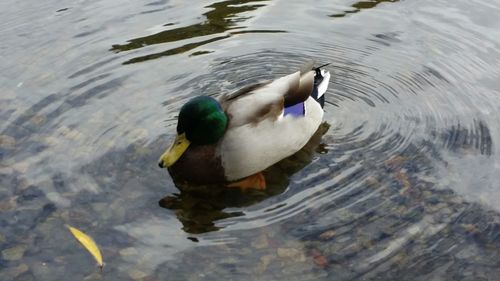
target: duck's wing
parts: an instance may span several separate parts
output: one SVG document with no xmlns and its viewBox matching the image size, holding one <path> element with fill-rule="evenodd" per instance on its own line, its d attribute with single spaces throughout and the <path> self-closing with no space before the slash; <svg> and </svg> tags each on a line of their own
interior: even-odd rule
<svg viewBox="0 0 500 281">
<path fill-rule="evenodd" d="M 310 96 L 313 90 L 315 73 L 310 66 L 308 71 L 302 70 L 269 82 L 248 86 L 234 93 L 222 96 L 219 101 L 223 109 L 229 117 L 230 121 L 229 127 L 234 127 L 252 123 L 256 123 L 267 118 L 277 118 L 283 114 L 284 108 L 303 102 Z"/>
<path fill-rule="evenodd" d="M 230 118 L 229 127 L 217 149 L 227 180 L 234 180 L 249 176 L 262 170 L 295 153 L 305 145 L 320 125 L 323 115 L 323 110 L 321 102 L 330 77 L 328 72 L 315 68 L 312 72 L 308 66 L 309 71 L 300 71 L 278 79 L 267 84 L 249 87 L 244 91 L 240 91 L 233 99 L 227 98 L 222 104 Z"/>
</svg>

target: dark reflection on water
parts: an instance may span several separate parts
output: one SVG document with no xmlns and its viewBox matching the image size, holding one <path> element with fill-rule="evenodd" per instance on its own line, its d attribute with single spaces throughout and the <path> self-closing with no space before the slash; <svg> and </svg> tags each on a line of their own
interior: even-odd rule
<svg viewBox="0 0 500 281">
<path fill-rule="evenodd" d="M 476 150 L 485 155 L 491 156 L 492 152 L 492 139 L 490 134 L 490 130 L 484 122 L 480 121 L 474 120 L 472 129 L 466 128 L 459 124 L 453 126 L 449 129 L 439 133 L 431 132 L 431 134 L 439 136 L 443 141 L 443 145 L 448 149 L 454 152 L 467 154 L 470 150 Z"/>
<path fill-rule="evenodd" d="M 164 31 L 148 36 L 132 39 L 128 41 L 129 43 L 121 45 L 117 44 L 112 46 L 111 50 L 117 52 L 127 51 L 142 48 L 151 45 L 180 41 L 192 38 L 202 37 L 212 35 L 223 35 L 200 41 L 194 43 L 190 43 L 161 52 L 138 57 L 128 60 L 123 64 L 128 64 L 135 63 L 186 52 L 198 47 L 204 45 L 231 37 L 232 35 L 250 33 L 281 33 L 286 31 L 276 30 L 244 30 L 234 31 L 224 35 L 224 32 L 232 30 L 243 29 L 246 27 L 238 25 L 252 17 L 248 16 L 239 15 L 265 6 L 265 4 L 254 4 L 259 2 L 267 3 L 269 0 L 230 0 L 215 3 L 207 6 L 211 10 L 203 14 L 206 18 L 206 22 L 194 24 L 189 26 L 176 28 Z M 196 55 L 204 54 L 198 51 Z"/>
<path fill-rule="evenodd" d="M 229 38 L 231 36 L 229 35 L 224 35 L 226 36 L 221 36 L 212 38 L 207 40 L 201 41 L 194 43 L 187 44 L 180 47 L 175 48 L 165 51 L 161 52 L 134 58 L 126 61 L 124 64 L 129 64 L 141 62 L 154 59 L 160 58 L 160 57 L 173 55 L 186 52 L 196 48 L 203 45 L 217 41 Z"/>
<path fill-rule="evenodd" d="M 360 1 L 353 4 L 350 6 L 353 8 L 352 10 L 344 11 L 341 13 L 337 13 L 330 15 L 330 17 L 339 18 L 341 18 L 347 16 L 347 15 L 357 13 L 363 10 L 368 9 L 374 8 L 378 5 L 385 2 L 389 2 L 392 3 L 401 1 L 399 0 L 369 0 L 367 1 Z"/>
</svg>

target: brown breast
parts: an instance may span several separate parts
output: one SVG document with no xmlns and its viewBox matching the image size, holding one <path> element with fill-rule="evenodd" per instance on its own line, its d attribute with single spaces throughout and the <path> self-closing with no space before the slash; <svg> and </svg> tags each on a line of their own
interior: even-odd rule
<svg viewBox="0 0 500 281">
<path fill-rule="evenodd" d="M 185 181 L 196 184 L 213 184 L 226 182 L 223 169 L 220 158 L 216 153 L 216 146 L 212 145 L 203 145 L 201 146 L 191 145 L 173 166 L 169 168 L 169 172 L 174 180 L 175 181 Z"/>
</svg>

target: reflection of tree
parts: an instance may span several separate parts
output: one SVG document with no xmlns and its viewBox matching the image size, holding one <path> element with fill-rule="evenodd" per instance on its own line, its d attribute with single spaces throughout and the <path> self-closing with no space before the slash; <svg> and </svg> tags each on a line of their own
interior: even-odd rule
<svg viewBox="0 0 500 281">
<path fill-rule="evenodd" d="M 249 4 L 247 3 L 263 2 L 269 0 L 229 0 L 211 4 L 205 8 L 211 8 L 211 10 L 203 14 L 206 18 L 206 22 L 198 23 L 188 26 L 176 28 L 164 31 L 148 36 L 136 38 L 129 40 L 127 44 L 120 45 L 118 44 L 112 46 L 111 51 L 118 52 L 136 49 L 151 45 L 171 42 L 175 42 L 187 39 L 211 35 L 219 34 L 219 36 L 188 44 L 162 52 L 140 57 L 128 61 L 125 63 L 133 63 L 157 58 L 162 56 L 166 56 L 181 53 L 212 42 L 228 38 L 233 34 L 237 34 L 251 32 L 279 32 L 281 31 L 263 30 L 253 30 L 233 32 L 230 34 L 222 34 L 230 30 L 243 29 L 245 26 L 237 26 L 237 23 L 243 22 L 251 17 L 249 16 L 241 16 L 242 13 L 252 11 L 265 6 L 264 4 Z"/>
<path fill-rule="evenodd" d="M 339 13 L 330 15 L 330 17 L 336 17 L 334 18 L 344 17 L 349 14 L 352 14 L 360 12 L 361 10 L 370 9 L 375 7 L 381 3 L 386 2 L 390 2 L 392 3 L 400 1 L 398 0 L 373 0 L 369 1 L 360 1 L 353 4 L 350 6 L 355 9 L 348 11 L 344 11 L 343 13 Z"/>
<path fill-rule="evenodd" d="M 123 63 L 125 64 L 129 64 L 141 62 L 158 58 L 165 56 L 168 56 L 186 52 L 203 45 L 213 42 L 228 38 L 230 37 L 229 35 L 225 35 L 223 36 L 215 37 L 210 39 L 194 43 L 188 44 L 161 52 L 143 56 L 134 58 Z"/>
<path fill-rule="evenodd" d="M 174 210 L 178 219 L 183 225 L 184 232 L 192 233 L 203 233 L 220 229 L 215 225 L 215 221 L 226 218 L 245 215 L 241 212 L 236 212 L 224 211 L 224 209 L 234 207 L 242 207 L 252 205 L 272 196 L 277 195 L 285 191 L 289 183 L 289 177 L 309 164 L 315 151 L 319 149 L 325 149 L 320 146 L 321 137 L 326 133 L 329 128 L 328 123 L 323 123 L 315 134 L 304 148 L 290 157 L 265 170 L 264 173 L 267 183 L 267 187 L 265 191 L 250 190 L 245 192 L 235 189 L 230 189 L 220 186 L 193 186 L 182 184 L 176 184 L 181 192 L 172 196 L 168 196 L 160 200 L 160 206 L 169 209 Z"/>
</svg>

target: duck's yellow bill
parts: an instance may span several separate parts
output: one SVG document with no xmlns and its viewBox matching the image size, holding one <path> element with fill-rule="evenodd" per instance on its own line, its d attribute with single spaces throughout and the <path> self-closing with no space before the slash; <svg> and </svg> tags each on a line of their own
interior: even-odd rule
<svg viewBox="0 0 500 281">
<path fill-rule="evenodd" d="M 185 133 L 179 135 L 177 135 L 176 138 L 170 148 L 165 151 L 160 158 L 159 162 L 159 166 L 162 168 L 167 168 L 173 165 L 182 155 L 187 149 L 189 147 L 190 143 L 190 142 L 186 137 Z"/>
</svg>

